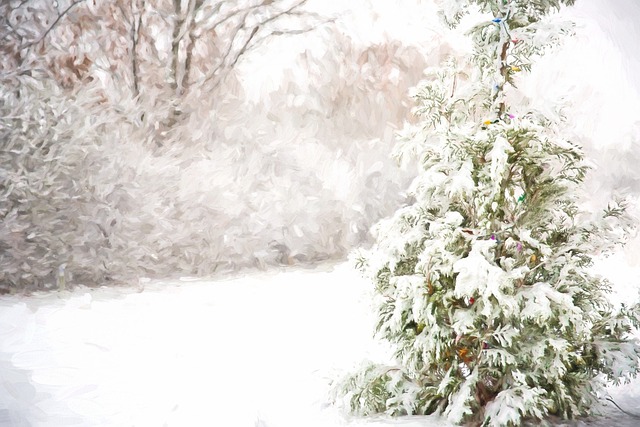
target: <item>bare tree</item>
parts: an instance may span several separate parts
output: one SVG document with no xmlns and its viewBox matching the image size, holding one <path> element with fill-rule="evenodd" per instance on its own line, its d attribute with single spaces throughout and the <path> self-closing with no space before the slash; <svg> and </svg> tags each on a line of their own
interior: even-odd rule
<svg viewBox="0 0 640 427">
<path fill-rule="evenodd" d="M 262 45 L 271 37 L 300 34 L 314 29 L 328 20 L 304 10 L 306 0 L 248 0 L 241 2 L 228 2 L 217 0 L 55 0 L 15 0 L 0 4 L 0 51 L 8 60 L 0 68 L 4 72 L 32 72 L 37 69 L 51 75 L 65 87 L 81 86 L 86 79 L 91 80 L 96 70 L 112 79 L 116 88 L 121 91 L 127 90 L 130 96 L 150 109 L 164 104 L 165 118 L 161 122 L 161 128 L 172 129 L 184 113 L 184 105 L 190 94 L 206 94 L 213 99 L 221 85 L 248 51 Z"/>
</svg>

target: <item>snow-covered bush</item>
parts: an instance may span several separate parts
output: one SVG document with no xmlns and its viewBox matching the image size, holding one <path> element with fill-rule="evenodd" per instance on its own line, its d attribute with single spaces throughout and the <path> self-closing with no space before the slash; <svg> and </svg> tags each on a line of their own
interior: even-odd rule
<svg viewBox="0 0 640 427">
<path fill-rule="evenodd" d="M 514 426 L 552 414 L 568 419 L 584 415 L 598 407 L 598 396 L 608 381 L 623 382 L 638 374 L 640 347 L 630 332 L 640 324 L 640 306 L 614 308 L 607 298 L 608 282 L 588 272 L 594 256 L 605 254 L 623 241 L 631 223 L 621 203 L 612 203 L 602 215 L 589 215 L 578 208 L 587 167 L 581 149 L 564 136 L 562 115 L 548 104 L 545 112 L 512 102 L 508 94 L 519 73 L 529 68 L 534 57 L 559 41 L 572 25 L 544 19 L 559 1 L 463 1 L 443 3 L 443 17 L 455 26 L 471 6 L 478 6 L 477 23 L 469 32 L 474 48 L 465 59 L 449 61 L 428 73 L 430 79 L 416 92 L 417 112 L 422 122 L 407 130 L 407 137 L 397 148 L 397 156 L 416 160 L 422 169 L 410 188 L 415 201 L 376 226 L 377 242 L 372 250 L 361 252 L 356 261 L 374 285 L 374 304 L 378 315 L 377 334 L 393 346 L 396 364 L 385 365 L 369 364 L 336 386 L 336 398 L 341 399 L 356 413 L 421 414 L 441 413 L 453 422 L 495 426 Z"/>
<path fill-rule="evenodd" d="M 56 8 L 45 2 L 33 2 L 29 10 L 18 7 L 4 13 L 13 26 L 0 25 L 16 46 L 2 46 L 15 61 L 2 63 L 0 168 L 2 176 L 0 239 L 1 287 L 41 287 L 126 281 L 139 276 L 210 275 L 218 271 L 245 267 L 310 262 L 343 255 L 353 246 L 367 240 L 369 225 L 397 208 L 410 174 L 397 171 L 388 154 L 395 141 L 395 131 L 408 116 L 407 90 L 419 80 L 426 62 L 424 49 L 397 43 L 357 43 L 330 24 L 315 36 L 325 45 L 319 54 L 302 53 L 277 73 L 284 76 L 255 101 L 246 97 L 246 68 L 224 63 L 224 78 L 202 81 L 196 78 L 212 65 L 202 61 L 213 54 L 195 41 L 191 74 L 185 71 L 189 45 L 180 45 L 177 62 L 171 61 L 171 25 L 169 3 L 123 2 L 113 1 L 98 5 L 78 3 L 62 15 L 69 3 Z M 273 48 L 267 44 L 245 53 L 247 62 Z M 178 72 L 183 89 L 176 92 L 176 62 Z M 305 81 L 298 78 L 300 68 L 306 71 Z M 49 19 L 34 19 L 38 13 Z"/>
</svg>

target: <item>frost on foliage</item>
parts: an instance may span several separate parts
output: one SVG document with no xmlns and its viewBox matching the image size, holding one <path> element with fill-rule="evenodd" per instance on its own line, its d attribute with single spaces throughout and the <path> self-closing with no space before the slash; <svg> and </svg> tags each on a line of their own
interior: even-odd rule
<svg viewBox="0 0 640 427">
<path fill-rule="evenodd" d="M 219 61 L 232 60 L 233 52 L 226 56 L 229 40 L 244 13 L 229 3 L 203 1 L 193 21 L 176 19 L 190 11 L 174 12 L 175 2 L 163 0 L 138 9 L 138 1 L 122 9 L 114 2 L 76 2 L 65 17 L 55 21 L 57 10 L 48 1 L 36 0 L 23 4 L 4 2 L 0 9 L 9 21 L 0 21 L 0 31 L 7 37 L 0 47 L 4 59 L 0 65 L 0 276 L 0 289 L 54 287 L 60 266 L 65 264 L 66 283 L 91 285 L 134 280 L 138 277 L 205 276 L 228 270 L 312 262 L 343 256 L 351 248 L 368 240 L 371 223 L 393 212 L 402 203 L 412 172 L 397 172 L 388 152 L 395 139 L 394 131 L 408 118 L 408 88 L 419 80 L 430 46 L 418 47 L 391 40 L 366 45 L 340 31 L 340 20 L 324 26 L 322 17 L 297 12 L 276 27 L 305 24 L 300 17 L 308 16 L 309 32 L 297 27 L 291 36 L 265 37 L 262 27 L 254 38 L 273 42 L 247 49 L 234 66 Z M 257 79 L 255 69 L 270 75 L 272 82 L 259 90 L 257 103 L 246 94 L 245 80 Z M 250 19 L 259 19 L 258 11 L 303 2 L 257 2 L 246 11 Z M 276 41 L 293 48 L 287 66 L 272 60 L 279 50 Z M 54 20 L 58 25 L 39 43 L 23 50 L 21 44 L 36 40 Z M 249 64 L 263 57 L 273 65 L 270 69 L 252 68 Z M 137 56 L 132 56 L 132 37 L 136 37 Z M 176 50 L 172 50 L 172 35 L 180 40 Z M 306 39 L 321 46 L 307 49 Z M 181 33 L 174 34 L 174 25 L 182 25 Z M 308 39 L 295 38 L 302 31 Z"/>
<path fill-rule="evenodd" d="M 510 389 L 500 392 L 493 401 L 488 404 L 486 410 L 487 426 L 520 425 L 524 419 L 531 417 L 539 419 L 547 414 L 539 408 L 545 408 L 549 402 L 545 400 L 545 390 L 540 388 L 515 387 Z"/>
<path fill-rule="evenodd" d="M 464 58 L 446 61 L 441 68 L 427 70 L 428 79 L 414 92 L 420 122 L 406 128 L 394 154 L 402 163 L 417 162 L 419 173 L 409 188 L 414 201 L 374 227 L 377 238 L 374 248 L 358 253 L 358 268 L 374 283 L 374 306 L 377 311 L 376 333 L 395 349 L 393 369 L 370 364 L 364 376 L 356 373 L 336 390 L 338 396 L 367 389 L 349 404 L 358 413 L 441 413 L 453 422 L 497 426 L 513 426 L 552 415 L 573 419 L 597 409 L 597 397 L 607 381 L 624 382 L 638 374 L 640 348 L 631 331 L 638 326 L 640 306 L 614 308 L 608 301 L 609 283 L 588 271 L 593 255 L 604 254 L 623 243 L 631 225 L 623 204 L 613 204 L 597 217 L 578 210 L 577 199 L 587 170 L 581 149 L 565 137 L 561 115 L 533 110 L 525 105 L 511 105 L 506 95 L 517 81 L 517 73 L 529 70 L 533 57 L 560 40 L 565 24 L 557 25 L 545 15 L 565 1 L 442 1 L 442 13 L 454 24 L 467 12 L 480 10 L 479 23 L 468 32 L 476 48 Z M 390 384 L 390 370 L 394 371 L 394 386 L 372 387 L 379 384 Z"/>
</svg>

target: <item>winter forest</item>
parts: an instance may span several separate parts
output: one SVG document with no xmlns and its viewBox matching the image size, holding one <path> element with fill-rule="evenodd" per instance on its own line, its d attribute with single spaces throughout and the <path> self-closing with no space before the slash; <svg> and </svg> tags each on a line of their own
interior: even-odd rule
<svg viewBox="0 0 640 427">
<path fill-rule="evenodd" d="M 139 276 L 209 275 L 238 268 L 296 264 L 343 257 L 351 247 L 367 240 L 369 226 L 401 202 L 400 193 L 410 173 L 397 173 L 388 154 L 395 133 L 410 116 L 407 90 L 418 82 L 428 58 L 424 47 L 395 40 L 357 40 L 342 28 L 350 24 L 300 1 L 222 2 L 53 2 L 4 2 L 3 85 L 3 171 L 5 182 L 2 235 L 3 287 L 44 287 L 53 283 L 62 265 L 69 283 L 123 282 Z"/>
<path fill-rule="evenodd" d="M 636 426 L 640 415 L 640 334 L 638 217 L 640 121 L 640 6 L 632 0 L 353 0 L 348 2 L 315 0 L 5 0 L 0 7 L 0 426 L 82 425 L 369 426 L 515 426 L 544 421 L 554 425 Z"/>
</svg>

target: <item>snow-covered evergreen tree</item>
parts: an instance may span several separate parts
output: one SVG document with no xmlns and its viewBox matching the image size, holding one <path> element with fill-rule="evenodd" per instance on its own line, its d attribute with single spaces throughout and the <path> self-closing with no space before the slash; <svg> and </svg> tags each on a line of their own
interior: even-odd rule
<svg viewBox="0 0 640 427">
<path fill-rule="evenodd" d="M 521 104 L 510 104 L 509 93 L 519 72 L 528 70 L 533 59 L 571 30 L 571 24 L 544 18 L 563 4 L 570 5 L 574 0 L 448 0 L 442 10 L 445 20 L 454 28 L 471 9 L 481 21 L 468 32 L 475 48 L 464 60 L 451 60 L 429 74 L 431 78 L 416 92 L 422 124 L 410 131 L 396 153 L 401 158 L 417 156 L 422 168 L 410 191 L 416 201 L 377 225 L 377 245 L 357 258 L 362 271 L 375 283 L 375 303 L 378 317 L 377 334 L 394 346 L 397 366 L 368 365 L 336 386 L 337 398 L 346 399 L 355 413 L 427 414 L 440 412 L 452 422 L 497 426 L 518 425 L 528 419 L 541 419 L 551 414 L 571 419 L 588 413 L 597 406 L 598 394 L 608 381 L 621 382 L 637 374 L 639 347 L 629 332 L 638 325 L 638 306 L 615 308 L 607 301 L 608 282 L 589 273 L 592 256 L 605 253 L 623 241 L 628 223 L 623 203 L 614 203 L 600 216 L 587 215 L 579 210 L 578 195 L 587 169 L 580 148 L 563 137 L 562 116 L 551 108 L 543 113 Z"/>
</svg>

